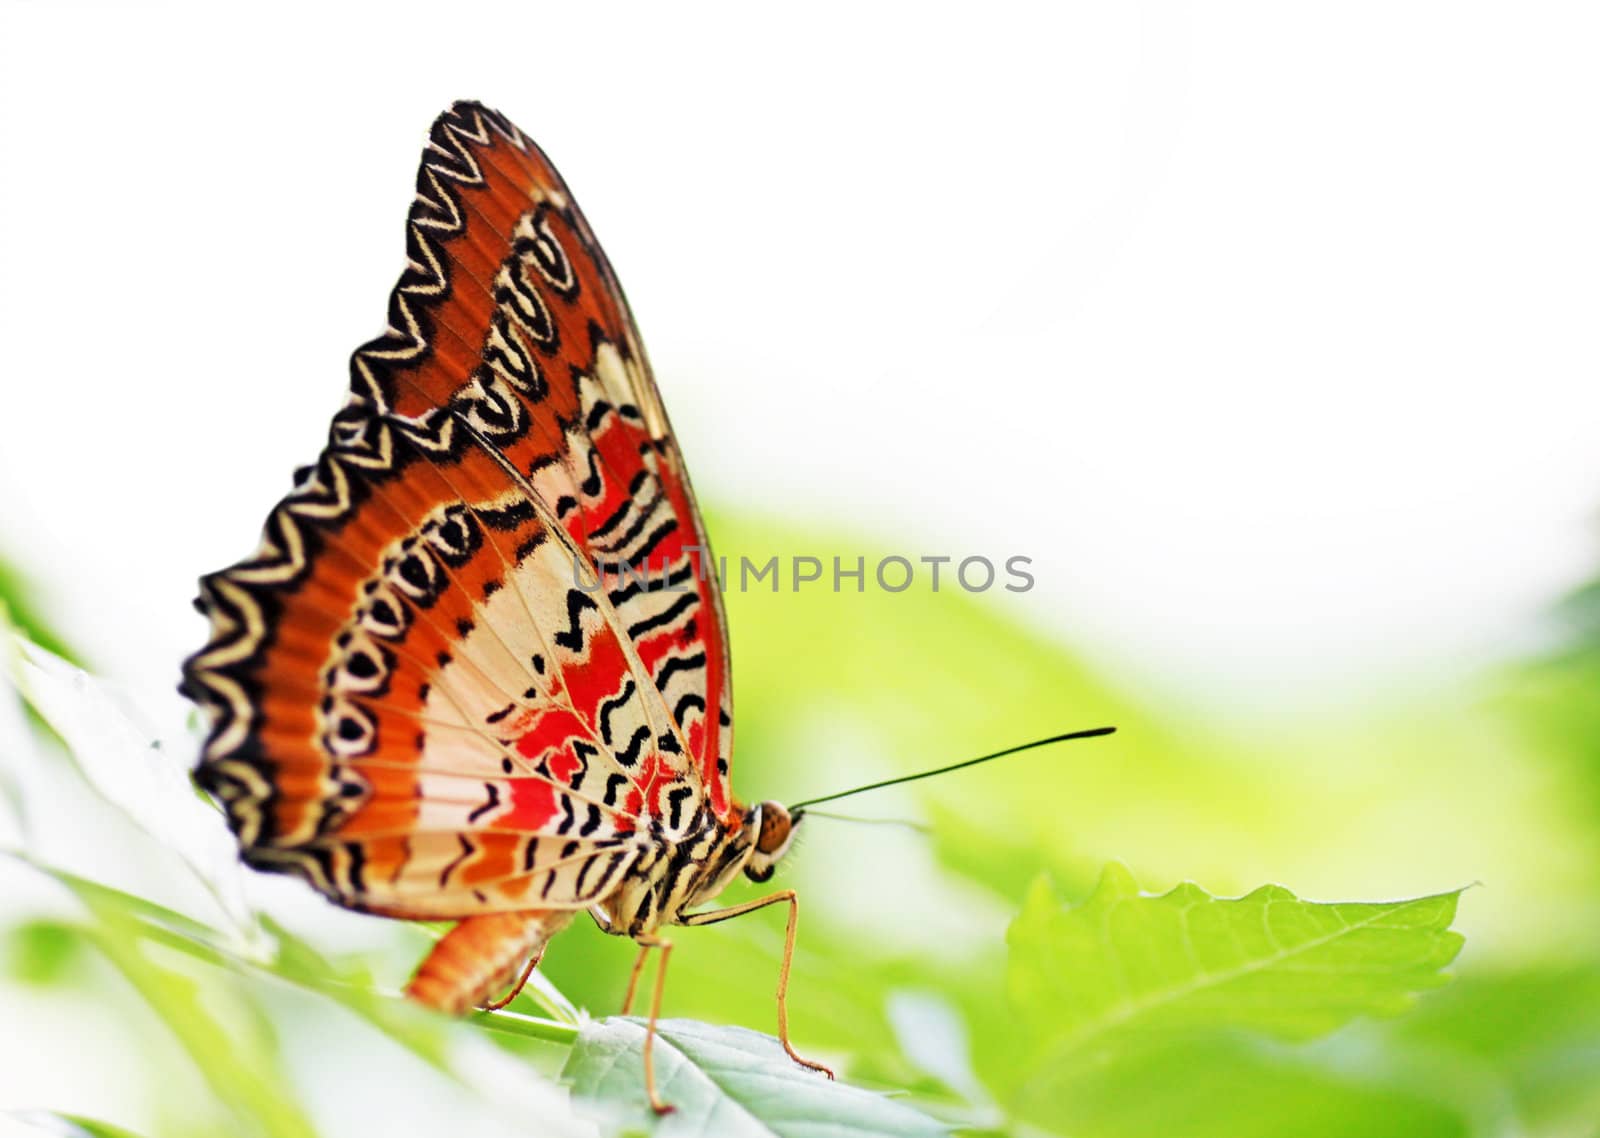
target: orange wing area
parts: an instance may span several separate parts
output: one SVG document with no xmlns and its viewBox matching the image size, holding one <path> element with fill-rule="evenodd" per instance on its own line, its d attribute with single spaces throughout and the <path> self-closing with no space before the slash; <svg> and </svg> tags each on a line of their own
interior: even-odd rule
<svg viewBox="0 0 1600 1138">
<path fill-rule="evenodd" d="M 737 824 L 727 778 L 732 736 L 726 628 L 704 529 L 640 342 L 615 276 L 560 177 L 542 153 L 504 118 L 474 103 L 458 103 L 433 124 L 407 226 L 410 264 L 390 298 L 388 331 L 353 354 L 350 399 L 333 421 L 327 447 L 270 516 L 254 556 L 202 580 L 199 607 L 211 617 L 211 641 L 186 663 L 184 689 L 207 713 L 211 726 L 196 777 L 224 803 L 247 860 L 264 869 L 297 872 L 338 903 L 371 911 L 430 918 L 591 905 L 619 882 L 647 840 L 669 839 L 712 821 Z"/>
</svg>

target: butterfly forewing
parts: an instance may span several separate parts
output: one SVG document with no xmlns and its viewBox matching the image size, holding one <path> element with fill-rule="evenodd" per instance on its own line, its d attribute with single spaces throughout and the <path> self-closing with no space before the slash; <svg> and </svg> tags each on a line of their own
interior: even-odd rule
<svg viewBox="0 0 1600 1138">
<path fill-rule="evenodd" d="M 248 859 L 264 868 L 298 872 L 339 903 L 395 915 L 449 918 L 508 909 L 582 907 L 606 895 L 639 854 L 644 834 L 669 838 L 707 820 L 737 824 L 727 782 L 732 717 L 725 625 L 702 522 L 628 309 L 609 266 L 561 179 L 538 149 L 497 113 L 462 102 L 434 123 L 407 225 L 409 265 L 390 301 L 388 331 L 353 355 L 351 396 L 331 427 L 328 446 L 269 517 L 256 555 L 201 582 L 201 605 L 213 622 L 210 644 L 186 663 L 185 686 L 212 722 L 198 777 L 223 800 Z"/>
</svg>

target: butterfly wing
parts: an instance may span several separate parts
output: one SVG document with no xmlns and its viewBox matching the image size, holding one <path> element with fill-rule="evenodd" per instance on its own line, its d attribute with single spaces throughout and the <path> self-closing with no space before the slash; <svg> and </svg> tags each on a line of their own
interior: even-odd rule
<svg viewBox="0 0 1600 1138">
<path fill-rule="evenodd" d="M 474 103 L 458 103 L 433 124 L 407 226 L 409 265 L 390 298 L 388 330 L 353 354 L 350 398 L 333 422 L 326 449 L 271 514 L 255 555 L 201 581 L 200 607 L 211 617 L 210 643 L 186 663 L 184 690 L 205 709 L 211 725 L 196 777 L 222 801 L 248 861 L 264 869 L 297 872 L 340 904 L 400 916 L 449 918 L 520 909 L 580 908 L 604 897 L 651 841 L 737 820 L 728 785 L 732 706 L 724 617 L 703 523 L 617 278 L 559 176 L 542 153 L 504 118 Z"/>
</svg>

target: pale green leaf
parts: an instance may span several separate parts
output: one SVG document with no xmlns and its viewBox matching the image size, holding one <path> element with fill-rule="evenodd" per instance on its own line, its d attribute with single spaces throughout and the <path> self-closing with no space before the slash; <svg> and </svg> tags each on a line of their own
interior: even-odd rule
<svg viewBox="0 0 1600 1138">
<path fill-rule="evenodd" d="M 53 1135 L 59 1138 L 139 1138 L 135 1133 L 115 1125 L 81 1116 L 49 1111 L 12 1111 L 7 1114 L 21 1124 L 27 1126 L 38 1132 L 40 1136 Z"/>
<path fill-rule="evenodd" d="M 1240 899 L 1216 899 L 1190 883 L 1159 897 L 1141 895 L 1126 868 L 1108 865 L 1094 893 L 1076 908 L 1059 905 L 1043 882 L 1037 883 L 1009 933 L 1008 989 L 1019 1017 L 1028 1025 L 1051 1063 L 1061 1063 L 1165 1032 L 1215 1028 L 1243 1029 L 1286 1040 L 1306 1040 L 1324 1034 L 1361 1015 L 1392 1015 L 1409 1006 L 1416 992 L 1444 982 L 1440 970 L 1456 957 L 1463 939 L 1451 930 L 1459 892 L 1399 901 L 1326 904 L 1304 901 L 1280 886 L 1265 886 Z"/>
<path fill-rule="evenodd" d="M 13 643 L 15 680 L 27 704 L 63 742 L 86 782 L 160 845 L 177 853 L 208 891 L 227 920 L 229 929 L 247 951 L 264 952 L 266 945 L 243 893 L 243 879 L 236 846 L 217 815 L 196 793 L 190 778 L 191 740 L 180 736 L 166 739 L 110 684 L 18 636 Z"/>
<path fill-rule="evenodd" d="M 915 1067 L 932 1076 L 973 1104 L 988 1106 L 986 1093 L 973 1069 L 969 1033 L 958 1009 L 949 1002 L 928 992 L 901 991 L 890 993 L 886 1010 L 901 1050 Z"/>
<path fill-rule="evenodd" d="M 1451 1070 L 1458 1080 L 1502 1110 L 1510 1103 L 1518 1119 L 1513 1129 L 1523 1133 L 1594 1134 L 1593 1120 L 1600 1119 L 1600 962 L 1591 957 L 1578 963 L 1523 965 L 1508 970 L 1469 972 L 1392 1028 L 1396 1051 L 1427 1056 L 1437 1081 L 1437 1069 Z"/>
<path fill-rule="evenodd" d="M 309 1138 L 316 1132 L 292 1094 L 273 1035 L 260 1011 L 233 993 L 203 981 L 213 978 L 194 975 L 162 963 L 139 938 L 133 922 L 125 921 L 108 906 L 91 906 L 98 920 L 94 935 L 97 946 L 174 1035 L 218 1097 L 233 1110 L 241 1133 L 259 1134 L 266 1138 Z M 227 997 L 227 1009 L 217 1007 L 221 997 Z"/>
<path fill-rule="evenodd" d="M 1089 1062 L 1059 1065 L 1036 1073 L 1007 1104 L 1015 1117 L 1069 1138 L 1145 1138 L 1150 1135 L 1179 1134 L 1184 1138 L 1450 1138 L 1504 1133 L 1476 1127 L 1479 1101 L 1492 1097 L 1493 1090 L 1451 1080 L 1384 1046 L 1371 1025 L 1356 1025 L 1356 1029 L 1308 1044 L 1291 1044 L 1222 1029 L 1165 1034 L 1145 1046 L 1108 1050 Z"/>
<path fill-rule="evenodd" d="M 598 1121 L 607 1135 L 637 1130 L 664 1136 L 713 1134 L 723 1138 L 841 1138 L 846 1135 L 943 1136 L 949 1128 L 916 1110 L 883 1095 L 831 1080 L 794 1064 L 772 1037 L 737 1027 L 715 1027 L 689 1020 L 660 1021 L 654 1057 L 661 1096 L 676 1110 L 658 1119 L 645 1096 L 642 1060 L 644 1021 L 621 1017 L 586 1024 L 562 1072 L 580 1112 Z"/>
</svg>

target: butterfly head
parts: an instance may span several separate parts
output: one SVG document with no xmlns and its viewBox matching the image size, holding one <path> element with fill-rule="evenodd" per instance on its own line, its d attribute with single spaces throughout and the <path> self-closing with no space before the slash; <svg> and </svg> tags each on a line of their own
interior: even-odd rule
<svg viewBox="0 0 1600 1138">
<path fill-rule="evenodd" d="M 749 823 L 754 832 L 754 845 L 744 866 L 745 875 L 755 882 L 765 882 L 772 877 L 776 864 L 790 848 L 797 828 L 803 816 L 801 812 L 792 813 L 780 803 L 768 800 L 755 807 Z"/>
</svg>

